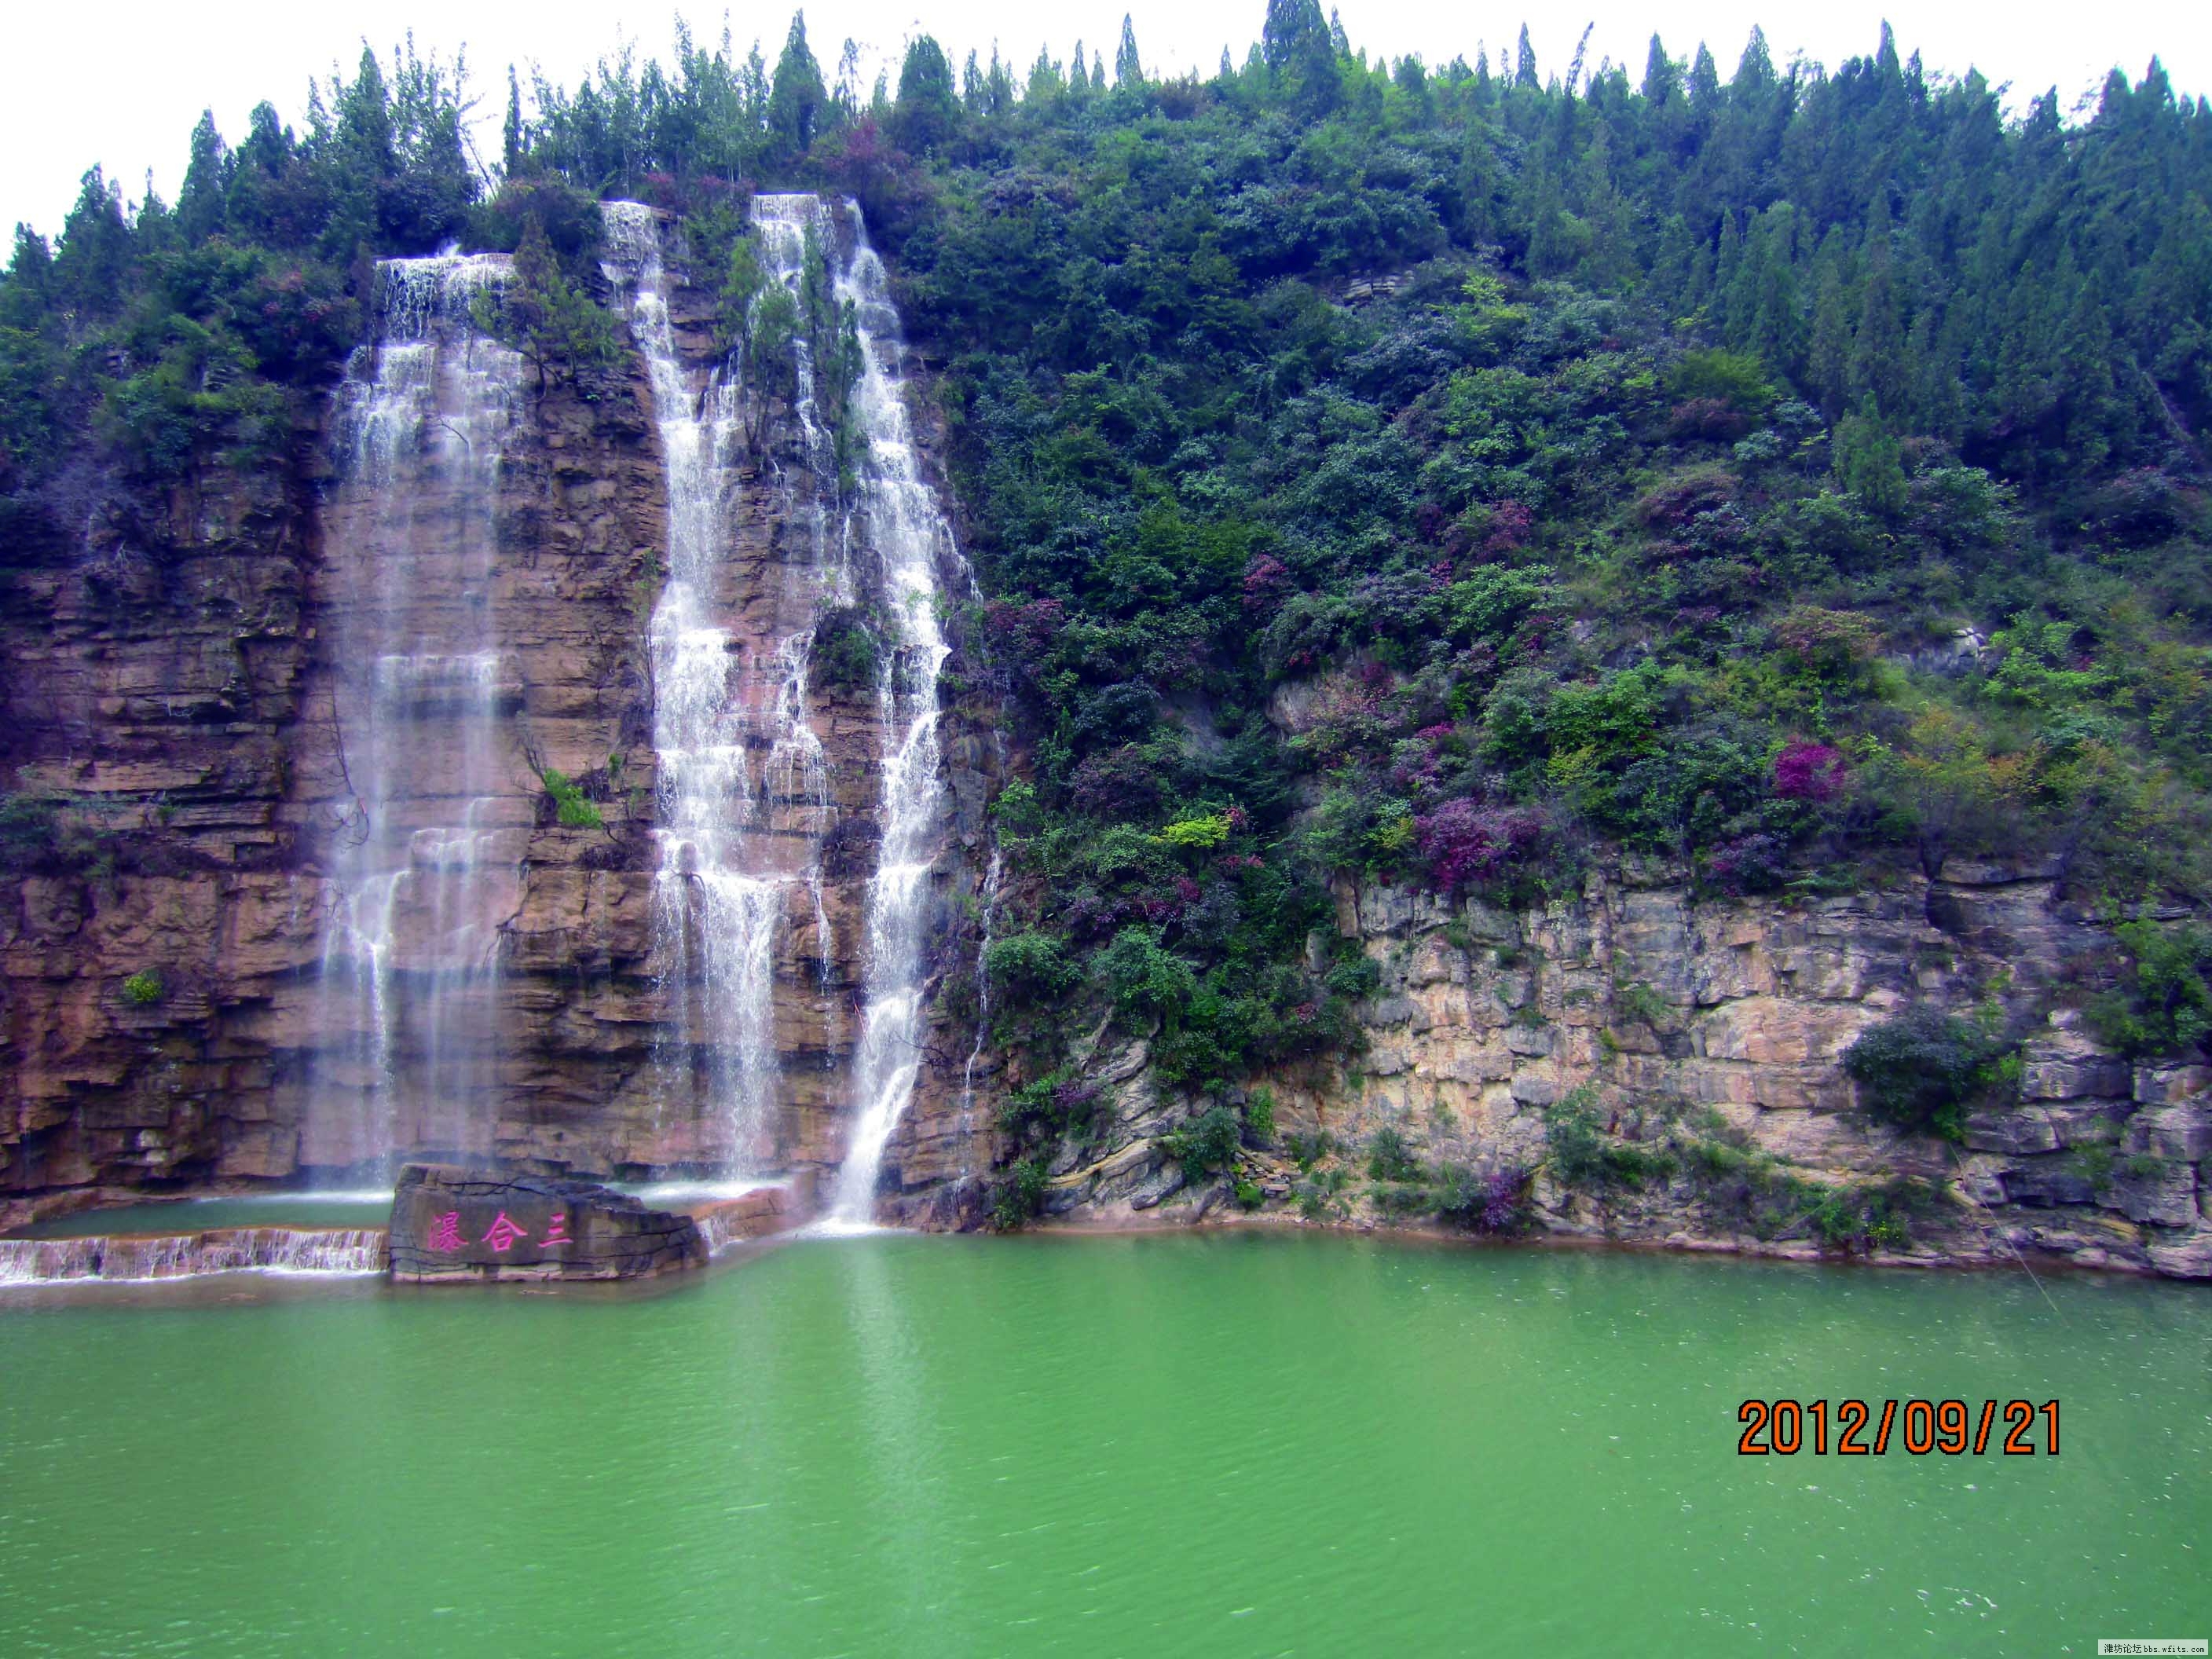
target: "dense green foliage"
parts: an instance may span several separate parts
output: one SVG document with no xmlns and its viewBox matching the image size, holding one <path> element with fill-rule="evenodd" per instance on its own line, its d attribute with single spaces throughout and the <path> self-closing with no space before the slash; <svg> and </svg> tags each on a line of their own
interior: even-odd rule
<svg viewBox="0 0 2212 1659">
<path fill-rule="evenodd" d="M 1935 76 L 1891 42 L 1834 69 L 1775 65 L 1757 33 L 1726 80 L 1711 52 L 1545 78 L 1532 56 L 1370 62 L 1307 0 L 1270 0 L 1260 44 L 1210 78 L 1154 79 L 1126 27 L 1115 56 L 953 65 L 927 36 L 866 97 L 847 54 L 825 76 L 795 20 L 776 64 L 683 40 L 672 66 L 615 58 L 575 88 L 510 87 L 501 183 L 490 199 L 465 159 L 452 78 L 409 55 L 319 90 L 303 138 L 263 109 L 235 151 L 203 122 L 180 200 L 128 211 L 95 173 L 55 248 L 22 231 L 0 298 L 0 484 L 16 509 L 59 502 L 72 464 L 166 481 L 198 461 L 253 462 L 287 430 L 285 398 L 323 379 L 360 333 L 369 256 L 460 239 L 514 249 L 532 270 L 498 324 L 555 367 L 589 364 L 610 340 L 589 297 L 592 195 L 639 195 L 677 210 L 722 293 L 726 345 L 763 385 L 808 335 L 845 477 L 854 456 L 837 410 L 858 364 L 825 282 L 765 291 L 741 211 L 751 188 L 825 188 L 858 198 L 927 356 L 981 588 L 954 672 L 1012 696 L 1030 766 L 995 806 L 1014 912 L 988 960 L 1001 1036 L 1028 1051 L 1012 1125 L 1025 1146 L 1085 1132 L 1094 1109 L 1067 1042 L 1101 1018 L 1147 1040 L 1160 1079 L 1216 1099 L 1256 1069 L 1345 1050 L 1373 967 L 1324 948 L 1335 872 L 1516 897 L 1571 890 L 1604 848 L 1663 860 L 1714 891 L 1832 890 L 1965 855 L 2050 858 L 2077 892 L 2118 902 L 2205 896 L 2212 764 L 2212 538 L 2203 480 L 2212 420 L 2212 102 L 2175 97 L 2156 64 L 2069 126 L 2048 95 L 2009 120 L 1982 78 Z M 2183 974 L 2138 943 L 2144 1049 L 2197 1042 L 2202 951 Z M 858 611 L 823 620 L 824 683 L 860 691 L 878 674 L 874 623 Z M 1619 1186 L 1647 1175 L 1572 1115 L 1555 1118 L 1553 1157 Z M 1956 1106 L 1913 1097 L 1899 1115 L 1942 1127 Z"/>
<path fill-rule="evenodd" d="M 1923 1005 L 1916 1005 L 1861 1035 L 1844 1054 L 1844 1068 L 1861 1086 L 1862 1098 L 1875 1117 L 1900 1127 L 1956 1140 L 1963 1138 L 1965 1116 L 1969 1106 L 2002 1080 L 2002 1066 L 2013 1048 L 1977 1024 Z"/>
<path fill-rule="evenodd" d="M 2087 1012 L 2097 1034 L 2118 1051 L 2131 1057 L 2189 1057 L 2203 1052 L 2212 1036 L 2212 931 L 2194 922 L 2170 931 L 2147 919 L 2120 925 L 2115 931 L 2127 959 L 2118 985 L 2093 1000 Z"/>
</svg>

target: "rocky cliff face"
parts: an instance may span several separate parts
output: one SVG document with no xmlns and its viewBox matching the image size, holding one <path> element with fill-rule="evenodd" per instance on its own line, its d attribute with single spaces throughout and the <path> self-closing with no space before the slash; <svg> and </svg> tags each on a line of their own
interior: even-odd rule
<svg viewBox="0 0 2212 1659">
<path fill-rule="evenodd" d="M 7 618 L 17 788 L 51 792 L 83 847 L 13 886 L 4 957 L 13 1121 L 0 1130 L 0 1179 L 9 1191 L 180 1178 L 272 1177 L 362 1157 L 348 1125 L 308 1110 L 312 1054 L 333 1040 L 319 994 L 334 848 L 354 808 L 344 757 L 345 732 L 360 716 L 332 649 L 359 586 L 346 560 L 398 555 L 371 535 L 342 535 L 326 445 L 312 434 L 289 474 L 204 476 L 142 535 L 12 589 Z M 639 670 L 632 591 L 654 560 L 658 465 L 630 377 L 591 404 L 562 386 L 534 401 L 510 445 L 492 511 L 500 552 L 489 592 L 445 597 L 489 607 L 512 677 L 511 716 L 550 763 L 590 778 L 634 742 L 648 690 Z M 619 805 L 609 836 L 540 823 L 535 780 L 508 781 L 522 882 L 502 923 L 514 942 L 504 1049 L 550 1051 L 550 1066 L 516 1066 L 517 1122 L 484 1138 L 513 1140 L 546 1102 L 599 1094 L 591 1067 L 611 1045 L 575 1024 L 594 968 L 599 1000 L 620 965 L 641 955 Z M 475 1150 L 465 1126 L 495 1121 L 472 1101 L 416 1102 L 398 1134 Z M 467 507 L 441 497 L 426 477 L 406 518 L 413 533 L 432 539 Z M 450 758 L 431 749 L 415 762 L 426 775 Z"/>
<path fill-rule="evenodd" d="M 111 492 L 76 541 L 9 550 L 0 603 L 5 706 L 0 757 L 37 816 L 10 831 L 19 874 L 0 891 L 0 1224 L 114 1188 L 289 1181 L 371 1157 L 356 1016 L 331 994 L 332 913 L 361 801 L 359 634 L 382 560 L 417 558 L 422 614 L 474 616 L 490 641 L 499 763 L 480 807 L 500 848 L 479 898 L 498 961 L 457 1063 L 431 1073 L 404 1050 L 393 1073 L 432 1080 L 392 1099 L 388 1145 L 551 1176 L 712 1168 L 728 1152 L 705 1116 L 656 896 L 654 696 L 647 625 L 668 562 L 666 463 L 645 368 L 634 354 L 612 373 L 527 390 L 482 500 L 434 469 L 416 469 L 396 503 L 349 492 L 329 413 L 305 417 L 290 455 L 254 471 L 209 468 L 159 501 Z M 2048 873 L 1952 864 L 1939 882 L 1904 875 L 1865 893 L 1799 901 L 1698 897 L 1662 870 L 1612 868 L 1573 900 L 1513 913 L 1379 887 L 1340 891 L 1338 927 L 1376 966 L 1356 1062 L 1275 1077 L 1278 1150 L 1248 1156 L 1243 1174 L 1268 1212 L 1368 1224 L 1390 1217 L 1364 1151 L 1388 1129 L 1427 1168 L 1532 1169 L 1546 1158 L 1545 1112 L 1576 1090 L 1623 1146 L 1720 1148 L 1633 1186 L 1534 1182 L 1534 1224 L 1552 1233 L 1809 1253 L 1802 1220 L 1765 1212 L 1747 1176 L 1841 1190 L 1910 1177 L 1938 1196 L 1912 1223 L 1918 1260 L 2008 1261 L 2015 1249 L 2132 1270 L 2212 1276 L 2204 1164 L 2212 1149 L 2205 1068 L 2131 1066 L 2099 1050 L 2067 1006 L 2067 966 L 2109 944 L 2094 919 L 2060 902 Z M 763 1159 L 802 1172 L 837 1164 L 852 1121 L 868 883 L 878 857 L 882 712 L 874 694 L 815 674 L 802 717 L 819 750 L 813 776 L 778 774 L 768 719 L 746 722 L 761 798 L 744 804 L 750 859 L 785 875 L 815 859 L 820 879 L 787 883 L 769 964 L 776 1099 Z M 977 1047 L 975 958 L 989 848 L 984 803 L 1006 764 L 995 701 L 956 644 L 945 672 L 945 820 L 930 872 L 921 1064 L 914 1100 L 884 1152 L 882 1192 L 891 1213 L 927 1225 L 974 1222 L 988 1157 L 995 1058 Z M 783 693 L 786 647 L 816 619 L 824 560 L 847 561 L 862 597 L 881 574 L 790 407 L 769 405 L 744 449 L 712 595 L 740 707 L 759 714 Z M 1910 1001 L 1998 1006 L 2027 1036 L 2015 1103 L 1979 1113 L 1958 1148 L 1876 1124 L 1838 1062 L 1859 1033 Z M 1227 1202 L 1228 1185 L 1190 1188 L 1159 1141 L 1190 1109 L 1155 1087 L 1144 1046 L 1100 1032 L 1078 1051 L 1114 1103 L 1103 1142 L 1055 1165 L 1047 1210 L 1069 1220 L 1202 1218 Z M 432 719 L 392 747 L 391 811 L 449 824 L 454 753 Z M 668 302 L 678 357 L 700 379 L 717 351 L 713 298 L 678 274 Z M 540 771 L 574 779 L 604 822 L 563 825 Z M 403 918 L 392 933 L 402 994 L 434 953 Z M 481 520 L 493 552 L 484 570 L 441 556 Z M 1288 1152 L 1334 1145 L 1335 1187 Z M 934 436 L 920 398 L 909 411 L 926 451 Z"/>
<path fill-rule="evenodd" d="M 376 523 L 339 476 L 329 409 L 308 416 L 290 456 L 253 472 L 210 467 L 167 499 L 96 521 L 84 544 L 14 554 L 0 611 L 7 720 L 0 757 L 54 822 L 0 899 L 0 1224 L 110 1188 L 289 1180 L 364 1159 L 361 1077 L 347 1070 L 357 1036 L 327 993 L 334 873 L 358 805 L 360 696 L 339 644 L 358 625 L 364 562 L 441 544 L 465 516 L 488 510 L 495 554 L 488 578 L 432 569 L 428 603 L 479 611 L 496 642 L 501 774 L 489 810 L 503 839 L 486 919 L 499 938 L 480 1053 L 392 1103 L 392 1145 L 544 1173 L 631 1174 L 711 1163 L 720 1152 L 690 1106 L 654 927 L 653 687 L 645 629 L 667 559 L 665 482 L 645 373 L 635 356 L 581 388 L 561 378 L 526 392 L 486 505 L 454 499 L 433 471 L 413 474 L 405 502 Z M 882 741 L 874 698 L 816 683 L 806 716 L 822 747 L 821 799 L 767 801 L 763 845 L 827 830 L 820 905 L 794 906 L 775 936 L 773 1040 L 781 1078 L 772 1156 L 788 1167 L 832 1165 L 842 1152 Z M 812 568 L 837 533 L 836 504 L 805 463 L 791 410 L 773 409 L 744 463 L 720 594 L 747 695 L 769 697 L 775 645 L 804 625 Z M 988 733 L 955 716 L 946 738 L 957 805 L 934 874 L 932 995 L 972 963 Z M 973 1026 L 937 1009 L 916 1106 L 892 1153 L 893 1179 L 927 1187 L 965 1167 L 957 1109 Z M 672 295 L 671 315 L 686 356 L 702 365 L 714 352 L 712 298 L 686 285 Z M 403 803 L 447 794 L 452 755 L 427 739 L 398 761 Z M 562 825 L 533 767 L 575 779 L 605 821 L 600 828 Z M 404 916 L 393 933 L 403 994 L 412 948 Z"/>
<path fill-rule="evenodd" d="M 1640 1186 L 1570 1187 L 1540 1175 L 1534 1183 L 1534 1226 L 1552 1234 L 1796 1255 L 1817 1253 L 1803 1226 L 1759 1215 L 1759 1192 L 1741 1170 L 1837 1190 L 1917 1177 L 1930 1194 L 1900 1259 L 2009 1263 L 2015 1250 L 2094 1267 L 2212 1277 L 2212 1230 L 2201 1164 L 2212 1149 L 2212 1102 L 2206 1067 L 2131 1066 L 2099 1049 L 2059 999 L 2068 962 L 2108 942 L 2092 918 L 2058 902 L 2048 875 L 1954 863 L 1938 883 L 1907 877 L 1881 890 L 1806 901 L 1708 900 L 1633 869 L 1592 878 L 1581 898 L 1516 914 L 1385 888 L 1340 889 L 1338 925 L 1378 966 L 1381 987 L 1361 1010 L 1368 1051 L 1345 1072 L 1276 1079 L 1280 1138 L 1330 1136 L 1351 1178 L 1339 1192 L 1301 1176 L 1286 1155 L 1249 1158 L 1245 1173 L 1274 1212 L 1297 1212 L 1366 1224 L 1388 1218 L 1387 1193 L 1364 1182 L 1367 1147 L 1389 1129 L 1425 1165 L 1533 1170 L 1547 1158 L 1545 1110 L 1581 1087 L 1598 1123 L 1634 1146 L 1725 1148 L 1705 1165 L 1677 1157 Z M 2039 1024 L 2024 1043 L 2018 1103 L 1975 1115 L 1962 1147 L 1882 1127 L 1863 1111 L 1840 1056 L 1862 1031 L 1911 1000 L 1961 1008 L 1986 996 Z M 1185 1110 L 1153 1088 L 1140 1045 L 1094 1053 L 1091 1074 L 1110 1082 L 1117 1110 L 1105 1149 L 1056 1167 L 1047 1212 L 1073 1220 L 1111 1222 L 1151 1210 L 1164 1220 L 1223 1212 L 1224 1188 L 1188 1188 L 1157 1139 Z"/>
</svg>

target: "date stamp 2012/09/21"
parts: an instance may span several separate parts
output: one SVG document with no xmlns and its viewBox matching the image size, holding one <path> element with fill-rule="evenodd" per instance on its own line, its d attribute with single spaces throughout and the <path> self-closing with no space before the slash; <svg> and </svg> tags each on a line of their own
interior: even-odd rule
<svg viewBox="0 0 2212 1659">
<path fill-rule="evenodd" d="M 1736 1419 L 1743 1425 L 1736 1449 L 1741 1455 L 1881 1455 L 1899 1447 L 1911 1455 L 2058 1455 L 2060 1449 L 2059 1402 L 2055 1399 L 2036 1405 L 2027 1400 L 1968 1401 L 1961 1399 L 1867 1401 L 1850 1397 L 1838 1401 L 1779 1399 L 1743 1401 Z"/>
</svg>

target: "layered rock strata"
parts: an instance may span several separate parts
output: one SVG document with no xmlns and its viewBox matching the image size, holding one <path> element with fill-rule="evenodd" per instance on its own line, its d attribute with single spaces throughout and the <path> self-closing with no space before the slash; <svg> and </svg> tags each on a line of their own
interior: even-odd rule
<svg viewBox="0 0 2212 1659">
<path fill-rule="evenodd" d="M 488 566 L 428 563 L 410 605 L 480 624 L 501 757 L 489 805 L 463 824 L 496 836 L 495 973 L 456 983 L 487 1005 L 443 1027 L 436 1081 L 388 1090 L 391 1146 L 544 1174 L 633 1175 L 718 1167 L 730 1151 L 679 1065 L 684 1028 L 656 923 L 656 776 L 649 622 L 669 565 L 666 465 L 645 366 L 634 352 L 612 371 L 521 384 L 496 468 L 472 475 L 400 452 L 405 499 L 373 505 L 337 471 L 334 406 L 304 404 L 292 451 L 257 470 L 206 467 L 158 502 L 115 495 L 78 531 L 9 550 L 0 597 L 0 758 L 16 796 L 52 817 L 0 893 L 0 1225 L 73 1206 L 88 1194 L 295 1182 L 363 1162 L 370 1097 L 385 1086 L 362 1060 L 358 1002 L 331 997 L 332 910 L 345 900 L 345 838 L 358 834 L 361 694 L 343 659 L 377 561 L 444 545 L 455 526 L 487 539 Z M 804 787 L 778 787 L 770 722 L 748 726 L 749 775 L 769 781 L 744 830 L 781 875 L 818 840 L 819 881 L 789 880 L 769 975 L 775 1109 L 756 1158 L 765 1167 L 826 1170 L 843 1155 L 863 980 L 864 899 L 878 854 L 879 701 L 816 675 L 804 717 L 819 757 Z M 846 561 L 865 599 L 880 573 L 811 456 L 805 422 L 775 396 L 749 412 L 711 597 L 747 707 L 774 702 L 793 639 L 813 618 L 824 560 Z M 886 1184 L 936 1187 L 973 1168 L 972 1010 L 942 993 L 972 981 L 994 711 L 963 668 L 957 642 L 947 674 L 969 684 L 944 734 L 951 805 L 931 883 L 922 1078 L 886 1163 Z M 703 381 L 720 348 L 715 298 L 685 277 L 678 248 L 666 301 L 684 371 Z M 397 811 L 450 793 L 450 757 L 401 738 L 386 746 Z M 603 823 L 564 825 L 538 770 L 573 780 Z M 409 994 L 409 922 L 394 925 L 395 993 Z M 429 1077 L 404 1035 L 391 1073 Z M 464 822 L 423 806 L 425 825 Z"/>
<path fill-rule="evenodd" d="M 1340 889 L 1338 928 L 1376 963 L 1381 984 L 1359 1009 L 1366 1052 L 1339 1073 L 1288 1072 L 1273 1079 L 1279 1136 L 1329 1137 L 1348 1182 L 1303 1206 L 1317 1217 L 1367 1225 L 1384 1218 L 1364 1187 L 1367 1148 L 1388 1128 L 1426 1166 L 1537 1170 L 1547 1159 L 1546 1111 L 1579 1087 L 1601 1129 L 1656 1146 L 1676 1129 L 1763 1159 L 1771 1175 L 1839 1188 L 1916 1177 L 1939 1196 L 1899 1260 L 2010 1263 L 2016 1255 L 2181 1276 L 2212 1277 L 2212 1067 L 2130 1065 L 2097 1046 L 2070 1006 L 2069 965 L 2111 946 L 2096 919 L 2059 901 L 2051 873 L 1953 862 L 1940 882 L 1905 875 L 1881 890 L 1805 901 L 1710 898 L 1635 868 L 1593 877 L 1580 898 L 1516 912 L 1381 886 Z M 2018 1099 L 1975 1114 L 1962 1146 L 1886 1127 L 1869 1115 L 1840 1061 L 1863 1031 L 1916 1001 L 1967 1013 L 1985 1004 L 2024 1030 Z M 1091 1223 L 1221 1213 L 1220 1184 L 1189 1188 L 1158 1140 L 1189 1108 L 1162 1093 L 1146 1066 L 1145 1045 L 1100 1038 L 1085 1055 L 1114 1107 L 1103 1149 L 1061 1157 L 1047 1195 L 1048 1214 Z M 1577 1190 L 1540 1176 L 1534 1183 L 1536 1230 L 1571 1236 L 1807 1255 L 1819 1253 L 1803 1229 L 1758 1231 L 1712 1183 L 1679 1170 L 1638 1189 Z M 1315 1185 L 1282 1152 L 1248 1156 L 1244 1175 L 1282 1214 Z"/>
</svg>

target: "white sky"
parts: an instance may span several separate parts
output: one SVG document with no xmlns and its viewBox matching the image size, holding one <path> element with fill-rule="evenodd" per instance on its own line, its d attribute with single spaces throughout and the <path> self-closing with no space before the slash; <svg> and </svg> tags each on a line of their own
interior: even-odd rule
<svg viewBox="0 0 2212 1659">
<path fill-rule="evenodd" d="M 183 171 L 189 131 L 202 108 L 212 108 L 224 137 L 235 143 L 254 104 L 266 98 L 295 126 L 301 124 L 308 79 L 341 60 L 349 76 L 365 36 L 383 55 L 411 26 L 419 48 L 448 58 L 464 46 L 493 147 L 509 60 L 568 86 L 623 35 L 665 58 L 679 9 L 704 43 L 719 39 L 726 14 L 719 4 L 602 0 L 587 6 L 540 0 L 230 0 L 218 6 L 95 0 L 90 13 L 49 0 L 18 0 L 0 34 L 0 228 L 23 219 L 49 234 L 58 229 L 84 171 L 97 161 L 136 199 L 150 167 L 157 190 L 172 200 Z M 2157 52 L 2181 94 L 2212 91 L 2212 3 L 2187 0 L 2109 0 L 2091 8 L 2048 0 L 1840 0 L 1812 6 L 1763 0 L 1595 0 L 1546 10 L 1440 6 L 1420 0 L 1339 0 L 1353 47 L 1392 57 L 1416 52 L 1432 64 L 1512 44 L 1525 15 L 1543 74 L 1564 72 L 1585 21 L 1595 21 L 1589 61 L 1611 55 L 1638 76 L 1655 28 L 1680 59 L 1706 40 L 1727 76 L 1754 21 L 1764 24 L 1778 65 L 1796 52 L 1830 64 L 1872 49 L 1884 11 L 1895 14 L 1902 52 L 1920 50 L 1929 70 L 1961 73 L 1970 65 L 2014 89 L 2014 105 L 2055 84 L 2069 107 L 2117 64 L 2136 78 Z M 1111 62 L 1122 12 L 1129 9 L 1148 70 L 1212 70 L 1225 44 L 1238 62 L 1259 30 L 1266 0 L 1083 0 L 1043 11 L 1013 0 L 822 0 L 808 15 L 810 41 L 830 76 L 845 37 L 859 41 L 867 73 L 926 26 L 959 64 L 970 46 L 1000 51 L 1024 69 L 1043 44 L 1064 61 L 1079 37 Z M 790 16 L 780 7 L 726 13 L 739 53 L 757 36 L 772 64 Z"/>
</svg>

